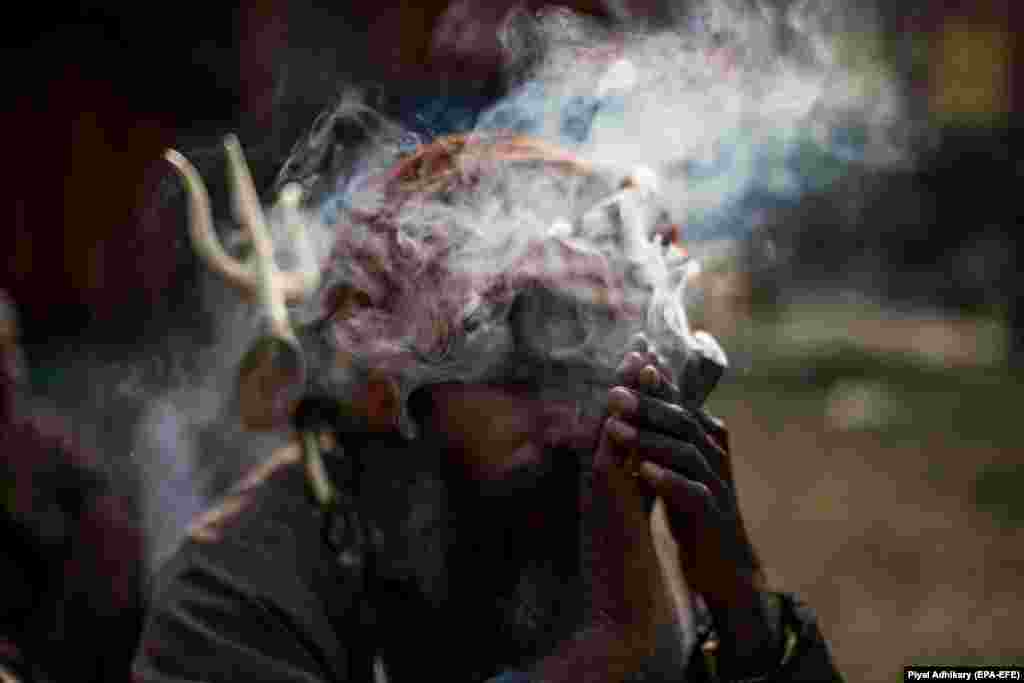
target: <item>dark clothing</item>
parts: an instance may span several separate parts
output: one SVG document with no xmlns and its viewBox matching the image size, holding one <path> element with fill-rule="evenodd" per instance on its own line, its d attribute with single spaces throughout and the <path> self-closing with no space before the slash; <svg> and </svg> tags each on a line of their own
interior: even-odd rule
<svg viewBox="0 0 1024 683">
<path fill-rule="evenodd" d="M 448 509 L 453 492 L 443 482 L 429 448 L 395 439 L 375 441 L 371 455 L 361 457 L 358 502 L 373 547 L 363 576 L 331 546 L 323 513 L 310 497 L 297 447 L 283 450 L 218 507 L 195 523 L 184 545 L 158 575 L 152 609 L 135 667 L 141 681 L 188 680 L 371 681 L 374 656 L 386 662 L 389 681 L 420 680 L 433 669 L 443 680 L 483 680 L 503 670 L 525 665 L 572 630 L 575 611 L 564 588 L 572 572 L 554 561 L 514 562 L 516 551 L 502 558 L 501 547 L 521 548 L 527 538 L 501 533 L 508 524 L 496 511 L 501 502 L 484 511 L 485 520 L 455 519 Z M 495 539 L 477 544 L 475 535 L 456 536 L 476 523 L 494 526 Z M 332 480 L 342 479 L 343 462 L 327 459 Z M 520 571 L 535 579 L 528 587 L 513 580 Z M 556 601 L 533 599 L 533 594 L 556 595 Z"/>
<path fill-rule="evenodd" d="M 32 414 L 0 423 L 0 567 L 0 668 L 14 672 L 24 681 L 54 681 L 113 682 L 129 680 L 131 661 L 143 620 L 141 561 L 143 538 L 132 522 L 126 500 L 115 494 L 90 456 L 69 437 L 65 423 L 53 416 Z"/>
<path fill-rule="evenodd" d="M 158 575 L 152 609 L 135 665 L 136 680 L 151 683 L 178 681 L 374 681 L 375 658 L 382 662 L 389 681 L 483 681 L 504 674 L 508 680 L 523 680 L 518 674 L 574 632 L 580 611 L 574 548 L 563 562 L 554 541 L 579 531 L 572 514 L 546 516 L 543 525 L 518 538 L 498 511 L 515 504 L 493 492 L 474 509 L 474 519 L 457 518 L 449 501 L 463 494 L 448 487 L 424 447 L 395 442 L 374 445 L 371 456 L 361 454 L 355 505 L 363 517 L 371 551 L 362 564 L 345 560 L 331 544 L 323 512 L 310 496 L 298 446 L 282 450 L 213 511 L 196 522 L 183 546 Z M 826 681 L 837 678 L 809 611 L 797 610 L 801 652 L 789 658 L 800 670 L 777 680 Z M 547 511 L 544 486 L 566 486 L 558 473 L 548 473 L 525 492 Z M 687 675 L 667 680 L 708 680 L 699 649 Z M 332 479 L 344 478 L 343 464 L 336 459 L 327 462 Z M 474 524 L 492 529 L 492 540 L 471 533 Z"/>
</svg>

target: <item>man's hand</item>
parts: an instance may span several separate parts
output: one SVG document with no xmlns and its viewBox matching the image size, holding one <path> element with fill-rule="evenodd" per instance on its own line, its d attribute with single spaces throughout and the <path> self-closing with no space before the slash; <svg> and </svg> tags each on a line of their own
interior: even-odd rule
<svg viewBox="0 0 1024 683">
<path fill-rule="evenodd" d="M 651 492 L 664 500 L 671 530 L 680 550 L 680 562 L 691 589 L 702 595 L 712 612 L 722 640 L 723 649 L 738 669 L 755 670 L 773 664 L 777 642 L 760 594 L 761 577 L 759 564 L 739 512 L 728 451 L 728 436 L 722 425 L 702 412 L 691 411 L 678 404 L 680 393 L 670 368 L 654 351 L 642 345 L 640 350 L 628 354 L 618 370 L 624 386 L 613 388 L 609 395 L 610 409 L 615 416 L 606 429 L 616 442 L 622 468 L 647 484 Z"/>
<path fill-rule="evenodd" d="M 721 638 L 724 672 L 729 674 L 765 670 L 775 663 L 776 640 L 762 608 L 759 565 L 737 509 L 725 428 L 707 415 L 690 411 L 679 405 L 681 395 L 668 364 L 646 346 L 626 355 L 618 373 L 622 384 L 609 392 L 610 417 L 605 421 L 581 502 L 585 563 L 590 584 L 591 617 L 578 637 L 542 662 L 534 674 L 545 680 L 618 680 L 646 665 L 659 631 L 676 618 L 651 536 L 650 504 L 654 495 L 663 498 L 670 528 L 679 547 L 680 562 L 691 590 L 701 594 L 711 610 Z"/>
<path fill-rule="evenodd" d="M 659 638 L 673 627 L 675 618 L 668 588 L 665 584 L 652 536 L 648 509 L 651 493 L 645 483 L 622 468 L 613 431 L 617 421 L 610 419 L 602 423 L 591 467 L 584 473 L 580 498 L 581 553 L 588 608 L 584 623 L 576 635 L 539 663 L 533 674 L 533 680 L 587 682 L 619 681 L 648 666 L 661 644 Z"/>
<path fill-rule="evenodd" d="M 679 395 L 669 373 L 652 352 L 628 354 L 619 370 L 625 386 L 612 388 L 609 395 L 610 410 L 617 417 L 611 434 L 619 446 L 626 468 L 646 481 L 654 492 L 665 500 L 690 587 L 710 601 L 727 600 L 744 585 L 753 585 L 758 565 L 738 512 L 728 454 L 725 449 L 726 431 L 709 417 L 687 410 L 672 400 Z"/>
</svg>

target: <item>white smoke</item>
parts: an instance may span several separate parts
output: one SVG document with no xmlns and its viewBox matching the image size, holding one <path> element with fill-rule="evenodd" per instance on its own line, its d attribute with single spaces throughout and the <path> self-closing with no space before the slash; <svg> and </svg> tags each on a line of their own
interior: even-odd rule
<svg viewBox="0 0 1024 683">
<path fill-rule="evenodd" d="M 505 37 L 514 64 L 528 52 L 536 64 L 513 92 L 480 118 L 482 128 L 512 127 L 575 147 L 576 152 L 592 162 L 629 169 L 640 164 L 656 169 L 665 182 L 663 195 L 679 223 L 722 209 L 754 188 L 793 198 L 813 179 L 814 169 L 800 168 L 800 156 L 855 156 L 868 164 L 892 164 L 907 159 L 900 135 L 905 121 L 902 93 L 881 58 L 878 21 L 865 7 L 825 0 L 794 2 L 783 10 L 767 3 L 713 1 L 691 5 L 689 21 L 655 31 L 615 33 L 563 8 L 548 9 L 531 16 L 510 16 L 505 33 L 529 33 L 530 40 Z M 844 146 L 835 139 L 853 131 L 860 139 L 855 147 Z"/>
<path fill-rule="evenodd" d="M 593 171 L 587 180 L 552 171 L 550 165 L 502 163 L 472 155 L 460 157 L 449 174 L 462 189 L 427 200 L 400 204 L 391 213 L 400 249 L 418 255 L 405 270 L 387 257 L 387 238 L 366 228 L 357 214 L 382 208 L 386 199 L 365 178 L 400 155 L 399 133 L 370 137 L 326 204 L 344 210 L 313 214 L 323 232 L 334 235 L 345 256 L 324 287 L 344 281 L 366 291 L 373 305 L 334 328 L 344 349 L 367 366 L 383 367 L 401 377 L 403 398 L 424 382 L 479 378 L 500 361 L 490 357 L 504 350 L 500 305 L 487 322 L 492 336 L 453 333 L 473 316 L 488 287 L 508 274 L 550 286 L 586 305 L 611 295 L 613 306 L 643 310 L 639 317 L 576 314 L 583 334 L 557 349 L 551 330 L 533 330 L 550 353 L 612 367 L 630 335 L 643 330 L 685 355 L 697 345 L 690 331 L 685 307 L 687 276 L 697 267 L 662 234 L 666 225 L 681 226 L 684 241 L 695 241 L 749 221 L 741 201 L 752 193 L 794 199 L 807 189 L 834 180 L 848 161 L 886 165 L 906 158 L 895 134 L 903 117 L 899 91 L 877 56 L 877 29 L 870 13 L 831 2 L 797 2 L 784 6 L 714 0 L 691 8 L 675 25 L 650 29 L 633 22 L 614 28 L 561 7 L 511 12 L 499 30 L 511 84 L 508 94 L 479 115 L 474 131 L 484 137 L 505 130 L 567 148 Z M 422 276 L 427 263 L 442 265 L 446 277 L 420 280 L 411 291 L 390 292 L 376 281 L 381 268 L 410 282 Z M 464 362 L 441 362 L 437 349 L 462 352 Z M 306 321 L 322 316 L 321 301 L 301 313 Z M 581 286 L 573 271 L 589 268 L 591 279 Z M 595 294 L 593 278 L 603 281 Z M 624 182 L 634 188 L 617 192 Z"/>
<path fill-rule="evenodd" d="M 209 313 L 213 328 L 210 340 L 179 333 L 170 336 L 162 349 L 152 351 L 160 367 L 136 375 L 121 391 L 130 391 L 141 403 L 142 410 L 132 432 L 131 446 L 141 492 L 141 523 L 145 535 L 147 568 L 152 572 L 175 550 L 187 533 L 188 524 L 211 505 L 242 472 L 262 461 L 270 451 L 284 443 L 284 435 L 247 432 L 239 420 L 235 378 L 244 353 L 262 331 L 260 313 L 212 274 L 202 277 L 196 299 Z"/>
<path fill-rule="evenodd" d="M 412 367 L 390 366 L 404 376 L 402 399 L 423 382 L 484 377 L 509 346 L 502 302 L 481 296 L 486 284 L 509 270 L 534 276 L 600 255 L 613 266 L 605 276 L 625 278 L 625 303 L 642 305 L 646 314 L 630 321 L 576 311 L 582 334 L 563 318 L 558 329 L 534 330 L 549 352 L 578 350 L 605 364 L 622 351 L 630 334 L 643 330 L 693 346 L 686 314 L 686 276 L 696 267 L 657 236 L 657 226 L 679 225 L 686 243 L 723 233 L 735 236 L 747 224 L 742 199 L 752 193 L 792 199 L 839 178 L 846 163 L 893 164 L 908 160 L 900 134 L 906 123 L 902 94 L 879 56 L 879 30 L 872 12 L 833 0 L 779 4 L 709 0 L 679 12 L 676 24 L 650 29 L 620 11 L 621 26 L 612 28 L 563 8 L 512 12 L 498 30 L 511 86 L 507 95 L 478 115 L 475 131 L 516 130 L 565 147 L 596 171 L 588 181 L 540 168 L 471 162 L 456 171 L 480 179 L 471 195 L 404 207 L 397 216 L 402 244 L 426 257 L 433 231 L 443 228 L 457 248 L 429 256 L 443 261 L 450 277 L 418 291 L 431 297 L 427 306 L 398 301 L 391 315 L 402 324 L 380 335 L 381 316 L 365 318 L 364 337 L 371 339 L 363 360 L 383 363 L 414 350 Z M 221 322 L 216 347 L 207 350 L 206 377 L 171 384 L 150 407 L 137 432 L 138 461 L 147 464 L 150 535 L 159 554 L 181 536 L 184 522 L 208 502 L 202 492 L 207 476 L 196 434 L 215 429 L 238 451 L 252 444 L 231 418 L 234 373 L 241 355 L 259 332 L 247 307 L 218 300 L 211 290 L 203 294 Z M 354 121 L 366 131 L 363 144 L 344 150 L 346 160 L 333 177 L 307 179 L 321 191 L 306 217 L 323 264 L 342 240 L 352 248 L 374 248 L 374 236 L 350 216 L 382 206 L 369 182 L 405 152 L 417 134 L 379 116 L 354 96 L 318 121 L 309 145 L 320 146 L 337 118 Z M 344 368 L 312 366 L 326 387 L 340 392 L 353 379 Z M 657 179 L 614 205 L 603 204 L 626 177 Z M 297 325 L 313 323 L 323 317 L 322 298 L 294 312 Z M 356 264 L 334 264 L 324 287 L 360 276 Z M 562 280 L 562 293 L 584 302 L 590 294 Z M 635 213 L 631 231 L 607 213 Z"/>
</svg>

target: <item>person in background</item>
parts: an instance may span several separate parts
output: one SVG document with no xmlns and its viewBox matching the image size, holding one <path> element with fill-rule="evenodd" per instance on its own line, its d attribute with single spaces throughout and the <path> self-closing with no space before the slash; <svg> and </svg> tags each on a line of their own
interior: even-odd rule
<svg viewBox="0 0 1024 683">
<path fill-rule="evenodd" d="M 0 669 L 5 681 L 126 681 L 142 623 L 143 593 L 141 570 L 142 540 L 124 497 L 115 492 L 97 459 L 73 439 L 69 423 L 42 405 L 26 385 L 25 368 L 18 340 L 18 323 L 14 303 L 0 291 L 0 527 L 0 586 Z"/>
</svg>

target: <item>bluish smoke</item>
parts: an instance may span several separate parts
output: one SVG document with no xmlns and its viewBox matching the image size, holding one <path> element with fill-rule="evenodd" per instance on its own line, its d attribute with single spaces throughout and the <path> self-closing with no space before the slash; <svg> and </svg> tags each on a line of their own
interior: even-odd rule
<svg viewBox="0 0 1024 683">
<path fill-rule="evenodd" d="M 404 151 L 412 151 L 416 145 L 426 140 L 449 134 L 465 132 L 473 129 L 481 112 L 491 103 L 485 96 L 468 93 L 456 93 L 443 96 L 407 96 L 398 98 L 394 105 L 400 121 L 408 132 L 413 133 L 406 140 L 407 146 Z"/>
<path fill-rule="evenodd" d="M 694 193 L 719 196 L 718 205 L 690 210 L 685 217 L 686 238 L 690 240 L 723 239 L 742 239 L 750 235 L 759 212 L 794 205 L 809 193 L 824 190 L 848 173 L 852 166 L 863 161 L 867 139 L 862 127 L 836 128 L 825 141 L 814 138 L 810 124 L 789 132 L 775 131 L 768 135 L 754 136 L 747 131 L 730 131 L 715 145 L 713 154 L 705 158 L 685 160 L 677 170 Z"/>
<path fill-rule="evenodd" d="M 824 3 L 821 17 L 794 6 L 791 13 L 765 15 L 729 7 L 727 3 L 709 0 L 710 13 L 696 13 L 686 26 L 653 35 L 589 33 L 585 22 L 578 25 L 563 13 L 553 19 L 539 15 L 524 20 L 544 45 L 520 41 L 542 57 L 507 94 L 494 101 L 469 92 L 396 97 L 387 107 L 406 133 L 398 147 L 404 153 L 436 137 L 454 133 L 503 131 L 539 137 L 576 153 L 581 159 L 628 173 L 638 166 L 650 167 L 660 176 L 665 218 L 682 228 L 684 242 L 747 238 L 766 211 L 795 204 L 811 193 L 827 189 L 856 167 L 877 162 L 888 154 L 885 127 L 900 119 L 899 95 L 879 63 L 842 57 L 860 42 L 871 45 L 871 25 L 861 18 L 837 19 L 841 8 Z M 321 207 L 322 223 L 332 225 L 367 171 L 357 163 Z M 784 27 L 799 48 L 785 54 L 776 38 Z"/>
<path fill-rule="evenodd" d="M 156 402 L 140 425 L 137 447 L 143 478 L 147 485 L 144 514 L 148 558 L 152 569 L 176 548 L 183 537 L 188 523 L 206 508 L 208 502 L 202 492 L 195 466 L 194 444 L 188 434 L 187 417 L 169 403 Z"/>
<path fill-rule="evenodd" d="M 703 153 L 687 155 L 668 165 L 667 175 L 679 181 L 688 193 L 715 199 L 690 208 L 682 215 L 673 217 L 686 226 L 686 240 L 741 239 L 748 235 L 758 210 L 794 204 L 808 193 L 823 190 L 846 174 L 852 166 L 863 161 L 869 133 L 864 123 L 829 127 L 825 135 L 815 133 L 815 124 L 808 116 L 806 120 L 788 120 L 776 130 L 750 126 L 710 131 Z M 473 131 L 503 131 L 549 138 L 570 150 L 584 151 L 597 125 L 604 129 L 619 128 L 628 136 L 630 95 L 619 93 L 602 96 L 584 93 L 562 94 L 538 79 L 523 84 L 496 102 L 466 97 L 422 97 L 405 100 L 398 116 L 410 132 L 407 138 L 409 152 L 417 145 L 441 135 Z M 348 193 L 340 192 L 322 207 L 324 221 L 331 224 Z M 651 136 L 651 131 L 637 131 L 637 136 Z"/>
<path fill-rule="evenodd" d="M 680 179 L 692 193 L 719 198 L 714 206 L 694 208 L 682 217 L 688 240 L 697 240 L 747 237 L 753 223 L 749 218 L 759 210 L 794 204 L 808 193 L 823 190 L 846 174 L 852 165 L 862 162 L 869 135 L 864 124 L 832 127 L 824 139 L 814 135 L 811 120 L 773 131 L 745 128 L 719 131 L 705 154 L 689 156 L 672 165 L 669 173 Z M 626 114 L 630 95 L 616 94 L 601 97 L 583 94 L 553 95 L 543 82 L 530 81 L 495 103 L 478 97 L 420 97 L 403 100 L 398 115 L 407 130 L 401 151 L 407 152 L 426 141 L 442 135 L 472 131 L 505 131 L 528 135 L 545 135 L 547 122 L 556 120 L 556 142 L 570 149 L 579 149 L 590 140 L 594 126 L 629 126 Z M 348 193 L 341 188 L 321 206 L 321 220 L 333 225 Z M 358 169 L 349 178 L 360 176 Z"/>
</svg>

